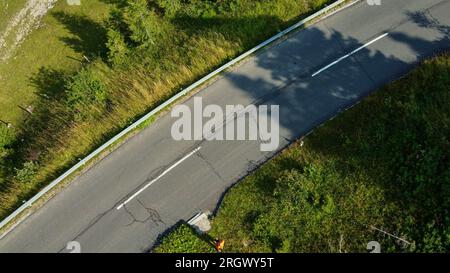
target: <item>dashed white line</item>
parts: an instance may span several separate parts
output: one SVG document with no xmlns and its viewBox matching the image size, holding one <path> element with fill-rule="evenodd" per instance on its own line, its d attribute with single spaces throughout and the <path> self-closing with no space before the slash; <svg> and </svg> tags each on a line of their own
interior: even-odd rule
<svg viewBox="0 0 450 273">
<path fill-rule="evenodd" d="M 162 173 L 157 177 L 148 183 L 138 191 L 131 196 L 125 201 L 119 205 L 116 209 L 119 210 L 137 196 L 158 180 L 177 166 L 187 159 L 193 155 L 201 149 L 201 147 L 199 147 L 194 150 L 185 156 L 168 168 Z"/>
<path fill-rule="evenodd" d="M 349 53 L 341 57 L 335 61 L 320 69 L 314 73 L 313 72 L 312 77 L 314 77 L 333 66 L 345 59 L 349 57 L 363 49 L 368 46 L 385 37 L 390 33 L 385 33 L 363 45 Z"/>
</svg>

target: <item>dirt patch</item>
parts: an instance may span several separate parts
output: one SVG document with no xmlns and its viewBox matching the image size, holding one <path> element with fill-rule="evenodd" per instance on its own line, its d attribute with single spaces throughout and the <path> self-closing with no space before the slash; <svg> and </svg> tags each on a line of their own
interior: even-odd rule
<svg viewBox="0 0 450 273">
<path fill-rule="evenodd" d="M 14 52 L 31 32 L 39 26 L 42 18 L 51 8 L 53 8 L 57 0 L 28 0 L 23 8 L 13 16 L 6 26 L 5 30 L 0 33 L 0 63 L 6 61 L 12 56 Z"/>
</svg>

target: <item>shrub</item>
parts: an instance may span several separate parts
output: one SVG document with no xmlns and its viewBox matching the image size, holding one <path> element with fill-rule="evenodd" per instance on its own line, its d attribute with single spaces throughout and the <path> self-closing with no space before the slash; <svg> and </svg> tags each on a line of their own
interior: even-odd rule
<svg viewBox="0 0 450 273">
<path fill-rule="evenodd" d="M 157 5 L 158 3 L 159 7 L 163 9 L 164 11 L 165 16 L 170 17 L 174 17 L 177 13 L 179 10 L 183 8 L 182 4 L 180 0 L 157 0 Z"/>
<path fill-rule="evenodd" d="M 147 47 L 150 45 L 155 44 L 157 37 L 161 34 L 161 30 L 160 23 L 154 11 L 148 9 L 147 2 L 146 0 L 130 0 L 127 6 L 124 10 L 124 19 L 131 33 L 130 39 L 142 47 Z"/>
<path fill-rule="evenodd" d="M 183 224 L 176 229 L 166 237 L 165 237 L 161 243 L 161 245 L 155 248 L 153 252 L 162 253 L 208 253 L 215 252 L 213 246 L 204 239 L 199 236 L 191 227 L 186 224 Z"/>
<path fill-rule="evenodd" d="M 33 181 L 34 181 L 36 172 L 38 171 L 38 164 L 32 161 L 29 161 L 24 163 L 22 168 L 20 169 L 16 169 L 16 177 L 20 182 L 27 183 Z"/>
<path fill-rule="evenodd" d="M 122 34 L 118 31 L 114 29 L 109 29 L 107 33 L 108 43 L 107 41 L 108 55 L 108 62 L 114 65 L 119 65 L 125 63 L 127 55 L 129 51 L 128 47 Z"/>
<path fill-rule="evenodd" d="M 73 110 L 78 118 L 83 118 L 87 116 L 87 112 L 91 106 L 96 106 L 103 108 L 106 106 L 108 95 L 106 88 L 100 79 L 98 75 L 93 72 L 93 69 L 89 69 L 83 68 L 80 72 L 75 75 L 66 87 L 67 104 L 69 108 Z"/>
</svg>

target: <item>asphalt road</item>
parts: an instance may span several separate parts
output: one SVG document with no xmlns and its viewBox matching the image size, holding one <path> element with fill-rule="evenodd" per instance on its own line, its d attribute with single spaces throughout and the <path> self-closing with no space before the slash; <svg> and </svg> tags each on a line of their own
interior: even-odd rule
<svg viewBox="0 0 450 273">
<path fill-rule="evenodd" d="M 259 164 L 272 156 L 274 152 L 260 152 L 260 141 L 173 141 L 170 129 L 175 119 L 166 114 L 139 134 L 134 137 L 78 178 L 65 189 L 0 240 L 0 252 L 64 252 L 68 241 L 79 241 L 82 252 L 141 252 L 150 248 L 159 235 L 180 220 L 187 220 L 199 211 L 213 210 L 224 191 Z M 403 75 L 422 59 L 448 47 L 450 43 L 450 0 L 382 0 L 382 6 L 370 6 L 363 1 L 293 35 L 288 39 L 261 52 L 198 93 L 203 99 L 203 103 L 220 105 L 261 103 L 280 106 L 280 149 L 332 117 L 384 84 Z M 119 206 L 132 196 L 125 206 Z M 192 98 L 185 103 L 192 106 Z"/>
</svg>

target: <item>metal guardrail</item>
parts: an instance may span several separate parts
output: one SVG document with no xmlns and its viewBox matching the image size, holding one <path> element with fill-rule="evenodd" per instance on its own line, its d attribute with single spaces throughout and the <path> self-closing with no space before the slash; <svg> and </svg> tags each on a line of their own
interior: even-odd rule
<svg viewBox="0 0 450 273">
<path fill-rule="evenodd" d="M 348 0 L 339 0 L 311 15 L 263 42 L 215 70 L 194 83 L 172 97 L 154 109 L 122 131 L 98 148 L 91 153 L 52 182 L 2 221 L 0 224 L 0 230 L 4 227 L 20 214 L 30 207 L 39 199 L 72 174 L 79 169 L 89 161 L 104 151 L 114 143 L 159 112 L 180 98 L 203 84 L 212 78 L 261 49 L 291 32 L 303 26 L 310 21 L 326 13 L 332 9 Z"/>
</svg>

